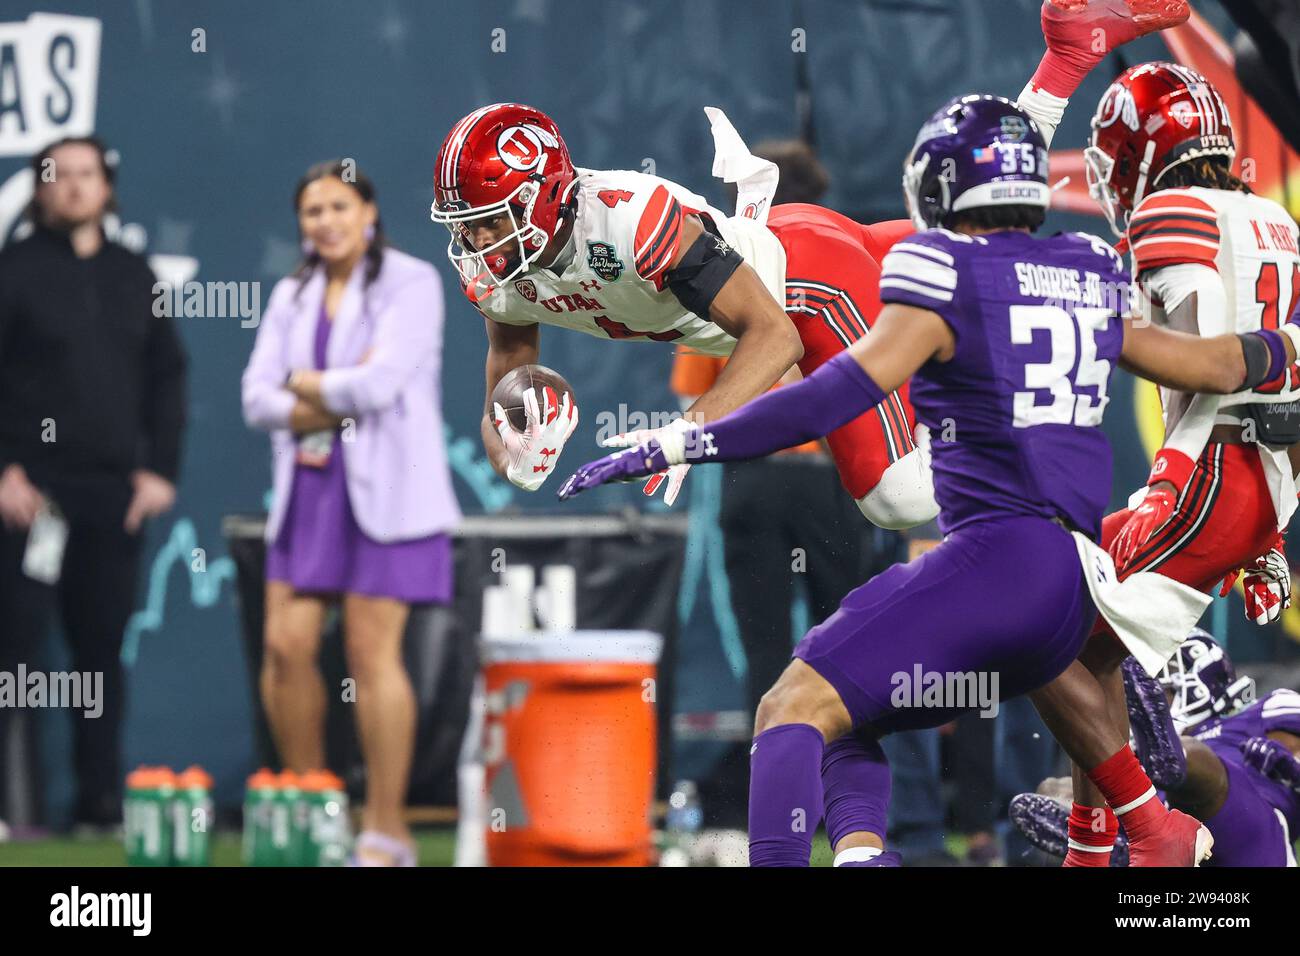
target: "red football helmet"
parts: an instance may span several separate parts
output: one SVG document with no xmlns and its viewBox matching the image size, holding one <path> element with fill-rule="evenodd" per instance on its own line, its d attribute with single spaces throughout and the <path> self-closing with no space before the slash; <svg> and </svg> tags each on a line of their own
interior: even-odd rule
<svg viewBox="0 0 1300 956">
<path fill-rule="evenodd" d="M 445 224 L 452 234 L 447 253 L 468 289 L 476 289 L 480 282 L 489 284 L 489 291 L 526 271 L 563 224 L 577 177 L 567 149 L 555 123 L 546 114 L 525 105 L 507 103 L 478 108 L 455 124 L 440 148 L 435 165 L 435 201 L 431 208 L 431 220 Z M 468 226 L 472 221 L 508 215 L 512 232 L 482 249 L 475 249 Z"/>
<path fill-rule="evenodd" d="M 1116 234 L 1123 237 L 1129 214 L 1146 195 L 1159 187 L 1160 176 L 1177 164 L 1204 156 L 1236 156 L 1229 111 L 1218 91 L 1202 75 L 1187 67 L 1165 62 L 1152 62 L 1133 67 L 1124 72 L 1103 95 L 1093 119 L 1091 141 L 1084 154 L 1090 195 L 1099 203 Z"/>
</svg>

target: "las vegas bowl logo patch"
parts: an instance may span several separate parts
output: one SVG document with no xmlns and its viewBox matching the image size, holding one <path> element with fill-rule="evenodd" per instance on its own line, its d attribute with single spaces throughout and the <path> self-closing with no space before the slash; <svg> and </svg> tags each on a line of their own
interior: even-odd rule
<svg viewBox="0 0 1300 956">
<path fill-rule="evenodd" d="M 529 279 L 520 279 L 515 282 L 516 291 L 525 299 L 531 303 L 537 302 L 537 292 L 536 287 L 533 281 Z"/>
<path fill-rule="evenodd" d="M 605 242 L 588 240 L 587 245 L 587 254 L 588 266 L 597 276 L 608 282 L 616 281 L 622 273 L 625 267 L 623 262 L 618 257 L 613 245 Z"/>
</svg>

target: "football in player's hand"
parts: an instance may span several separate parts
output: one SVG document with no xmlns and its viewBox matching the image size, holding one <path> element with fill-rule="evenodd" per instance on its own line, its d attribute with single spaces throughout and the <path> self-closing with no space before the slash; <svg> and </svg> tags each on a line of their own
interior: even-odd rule
<svg viewBox="0 0 1300 956">
<path fill-rule="evenodd" d="M 531 388 L 539 388 L 538 400 L 540 410 L 547 406 L 545 390 L 550 389 L 552 407 L 558 410 L 566 393 L 571 396 L 570 401 L 576 404 L 576 398 L 570 385 L 559 373 L 542 365 L 530 364 L 515 368 L 502 377 L 493 390 L 491 398 L 492 403 L 501 405 L 513 429 L 522 433 L 526 427 L 526 415 L 524 403 L 524 393 Z"/>
</svg>

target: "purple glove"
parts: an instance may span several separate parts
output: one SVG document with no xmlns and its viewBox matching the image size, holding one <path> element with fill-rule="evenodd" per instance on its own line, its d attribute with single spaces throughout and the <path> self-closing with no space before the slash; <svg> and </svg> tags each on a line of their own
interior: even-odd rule
<svg viewBox="0 0 1300 956">
<path fill-rule="evenodd" d="M 678 431 L 663 429 L 659 438 L 586 464 L 566 480 L 558 492 L 561 500 L 610 481 L 632 480 L 662 471 L 672 465 L 743 460 L 758 457 L 826 435 L 882 402 L 886 395 L 849 352 L 840 352 L 802 381 L 765 393 L 714 422 Z M 667 453 L 663 443 L 670 443 Z"/>
<path fill-rule="evenodd" d="M 1293 789 L 1300 787 L 1300 763 L 1288 748 L 1280 742 L 1264 737 L 1253 737 L 1240 745 L 1244 763 L 1267 777 Z"/>
<path fill-rule="evenodd" d="M 633 480 L 663 471 L 669 467 L 659 440 L 651 439 L 644 444 L 619 451 L 583 465 L 561 485 L 557 496 L 562 500 L 566 500 L 584 491 L 612 482 Z"/>
</svg>

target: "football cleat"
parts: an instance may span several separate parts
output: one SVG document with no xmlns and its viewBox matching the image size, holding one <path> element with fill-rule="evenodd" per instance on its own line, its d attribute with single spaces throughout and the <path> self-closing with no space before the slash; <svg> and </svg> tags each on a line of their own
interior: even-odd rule
<svg viewBox="0 0 1300 956">
<path fill-rule="evenodd" d="M 1048 49 L 1057 55 L 1089 60 L 1089 67 L 1119 46 L 1153 32 L 1182 24 L 1190 15 L 1188 0 L 1045 0 L 1041 12 L 1041 21 Z"/>
<path fill-rule="evenodd" d="M 861 867 L 902 867 L 901 854 L 896 851 L 884 851 L 865 859 L 846 859 L 842 862 L 838 862 L 834 864 L 836 868 Z M 845 854 L 852 851 L 844 851 Z"/>
<path fill-rule="evenodd" d="M 1147 675 L 1135 658 L 1129 657 L 1123 662 L 1122 667 L 1128 713 L 1135 754 L 1154 785 L 1159 789 L 1167 791 L 1178 787 L 1184 782 L 1187 770 L 1186 755 L 1170 712 L 1164 687 L 1157 681 Z"/>
<path fill-rule="evenodd" d="M 1136 840 L 1129 844 L 1129 866 L 1142 867 L 1195 867 L 1211 857 L 1214 839 L 1209 830 L 1193 817 L 1172 808 L 1157 825 L 1159 830 L 1140 841 Z"/>
<path fill-rule="evenodd" d="M 1024 793 L 1012 798 L 1009 807 L 1009 817 L 1018 830 L 1036 848 L 1052 856 L 1064 858 L 1068 850 L 1068 825 L 1070 810 L 1068 805 L 1050 796 L 1034 793 Z M 1129 858 L 1129 847 L 1126 835 L 1121 831 L 1117 836 L 1110 854 L 1110 866 L 1127 866 Z"/>
</svg>

